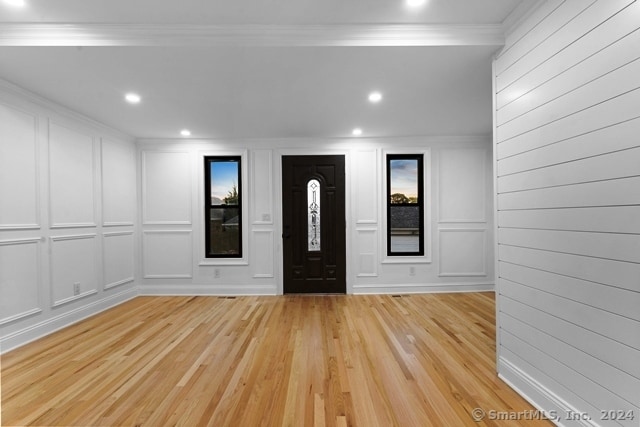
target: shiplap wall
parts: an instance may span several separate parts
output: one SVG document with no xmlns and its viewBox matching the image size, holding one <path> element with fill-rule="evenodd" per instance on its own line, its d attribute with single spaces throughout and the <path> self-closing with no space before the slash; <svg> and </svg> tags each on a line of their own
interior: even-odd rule
<svg viewBox="0 0 640 427">
<path fill-rule="evenodd" d="M 547 0 L 507 36 L 507 44 L 494 63 L 495 149 L 498 253 L 497 257 L 499 329 L 498 350 L 500 375 L 540 407 L 552 412 L 561 425 L 584 425 L 639 426 L 640 417 L 640 2 L 631 0 Z M 581 420 L 571 420 L 567 411 L 574 411 Z M 612 415 L 604 411 L 623 411 Z"/>
</svg>

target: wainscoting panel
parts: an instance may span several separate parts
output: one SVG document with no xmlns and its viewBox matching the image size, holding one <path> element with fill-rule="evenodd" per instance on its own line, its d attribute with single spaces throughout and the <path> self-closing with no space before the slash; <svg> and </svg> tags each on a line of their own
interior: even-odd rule
<svg viewBox="0 0 640 427">
<path fill-rule="evenodd" d="M 274 198 L 273 169 L 272 150 L 256 150 L 252 152 L 251 159 L 252 168 L 251 171 L 251 186 L 244 189 L 249 190 L 251 195 L 252 201 L 250 209 L 253 215 L 252 224 L 273 224 L 274 218 L 273 202 Z"/>
<path fill-rule="evenodd" d="M 57 306 L 94 294 L 98 291 L 98 272 L 97 237 L 94 233 L 73 235 L 50 237 L 51 247 L 50 281 L 52 289 L 52 306 Z"/>
<path fill-rule="evenodd" d="M 104 233 L 103 239 L 103 256 L 104 282 L 104 289 L 112 288 L 127 283 L 133 282 L 135 273 L 134 266 L 135 255 L 134 248 L 134 235 L 133 231 L 128 231 L 124 232 L 112 232 Z"/>
<path fill-rule="evenodd" d="M 374 277 L 378 276 L 379 255 L 378 250 L 378 246 L 379 238 L 377 229 L 357 228 L 357 245 L 358 249 L 357 254 L 357 277 Z"/>
<path fill-rule="evenodd" d="M 192 258 L 193 260 L 192 235 L 191 230 L 148 230 L 143 232 L 143 278 L 164 278 L 168 279 L 177 278 L 192 278 L 193 273 Z"/>
<path fill-rule="evenodd" d="M 67 227 L 96 227 L 95 202 L 95 176 L 94 137 L 50 121 L 49 128 L 49 165 L 50 199 L 50 223 L 52 228 Z"/>
<path fill-rule="evenodd" d="M 439 276 L 487 276 L 487 254 L 486 229 L 458 228 L 442 228 L 438 230 L 439 232 Z"/>
<path fill-rule="evenodd" d="M 144 151 L 142 155 L 142 198 L 143 224 L 150 225 L 192 224 L 192 197 L 191 166 L 189 153 L 180 152 Z"/>
<path fill-rule="evenodd" d="M 34 115 L 0 104 L 0 169 L 0 222 L 0 229 L 34 229 L 40 227 L 39 179 L 38 145 L 37 141 L 38 121 Z"/>
<path fill-rule="evenodd" d="M 487 151 L 483 149 L 441 149 L 440 153 L 439 174 L 439 222 L 486 222 L 486 209 Z"/>
<path fill-rule="evenodd" d="M 135 146 L 129 142 L 103 138 L 101 147 L 102 171 L 102 198 L 103 226 L 133 225 L 136 218 L 137 190 L 135 152 Z"/>
<path fill-rule="evenodd" d="M 274 278 L 274 254 L 272 249 L 274 244 L 274 234 L 272 230 L 268 229 L 254 229 L 251 241 L 251 261 L 252 277 L 257 278 Z"/>
<path fill-rule="evenodd" d="M 40 272 L 41 262 L 40 252 L 41 240 L 37 239 L 27 239 L 5 240 L 0 241 L 0 325 L 40 312 L 41 308 L 40 292 L 41 280 Z"/>
<path fill-rule="evenodd" d="M 378 221 L 378 195 L 379 191 L 378 187 L 377 164 L 377 150 L 360 150 L 355 153 L 353 160 L 354 168 L 353 176 L 354 196 L 356 219 L 356 224 L 376 224 Z"/>
</svg>

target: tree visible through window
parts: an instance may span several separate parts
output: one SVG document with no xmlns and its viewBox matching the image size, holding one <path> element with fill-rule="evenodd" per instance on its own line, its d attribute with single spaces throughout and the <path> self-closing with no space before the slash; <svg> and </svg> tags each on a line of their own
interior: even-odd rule
<svg viewBox="0 0 640 427">
<path fill-rule="evenodd" d="M 205 236 L 206 257 L 213 258 L 237 258 L 242 257 L 242 217 L 241 194 L 241 158 L 237 156 L 226 156 L 224 157 L 205 157 Z"/>
<path fill-rule="evenodd" d="M 412 155 L 388 154 L 386 158 L 387 174 L 387 255 L 392 256 L 417 256 L 424 255 L 424 217 L 423 194 L 423 155 Z"/>
</svg>

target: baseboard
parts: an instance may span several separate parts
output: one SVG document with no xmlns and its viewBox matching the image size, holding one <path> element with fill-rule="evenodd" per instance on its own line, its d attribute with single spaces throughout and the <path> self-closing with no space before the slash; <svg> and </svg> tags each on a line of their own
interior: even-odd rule
<svg viewBox="0 0 640 427">
<path fill-rule="evenodd" d="M 24 345 L 69 326 L 101 312 L 116 306 L 138 296 L 137 288 L 134 287 L 93 302 L 83 306 L 55 316 L 38 323 L 9 334 L 0 338 L 0 354 L 4 353 Z"/>
<path fill-rule="evenodd" d="M 253 285 L 224 284 L 220 285 L 214 285 L 208 284 L 204 285 L 192 284 L 147 284 L 138 286 L 138 295 L 149 296 L 221 296 L 266 295 L 277 295 L 277 288 L 275 284 Z"/>
<path fill-rule="evenodd" d="M 550 390 L 523 371 L 508 361 L 501 357 L 498 361 L 498 376 L 513 389 L 536 408 L 548 416 L 548 419 L 558 426 L 565 427 L 573 426 L 580 427 L 593 427 L 598 425 L 591 421 L 575 419 L 568 419 L 568 414 L 579 414 L 580 412 Z"/>
<path fill-rule="evenodd" d="M 449 293 L 472 292 L 490 292 L 494 291 L 495 287 L 493 283 L 435 283 L 431 284 L 361 284 L 353 286 L 353 294 L 400 294 L 423 293 Z"/>
</svg>

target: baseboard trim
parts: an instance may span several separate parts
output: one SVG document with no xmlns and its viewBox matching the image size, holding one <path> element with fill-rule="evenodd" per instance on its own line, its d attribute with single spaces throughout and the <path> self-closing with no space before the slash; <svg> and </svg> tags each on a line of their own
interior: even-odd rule
<svg viewBox="0 0 640 427">
<path fill-rule="evenodd" d="M 501 357 L 498 361 L 498 376 L 507 384 L 526 400 L 539 410 L 547 415 L 551 422 L 558 426 L 563 427 L 575 426 L 578 427 L 596 427 L 599 426 L 592 421 L 586 420 L 571 420 L 567 419 L 567 414 L 578 414 L 582 412 L 573 407 L 560 397 L 513 364 Z"/>
<path fill-rule="evenodd" d="M 492 292 L 496 289 L 493 283 L 435 283 L 431 284 L 375 284 L 353 285 L 353 294 L 410 294 L 414 293 L 418 294 L 429 293 L 450 293 L 473 292 Z"/>
<path fill-rule="evenodd" d="M 114 307 L 138 296 L 137 288 L 134 287 L 90 303 L 78 308 L 57 315 L 43 321 L 19 330 L 0 338 L 0 355 L 60 330 L 101 312 Z"/>
<path fill-rule="evenodd" d="M 138 291 L 139 295 L 148 296 L 238 296 L 273 295 L 277 295 L 277 288 L 275 284 L 256 285 L 242 285 L 232 284 L 220 285 L 174 284 L 150 284 L 148 285 L 138 285 Z"/>
</svg>

